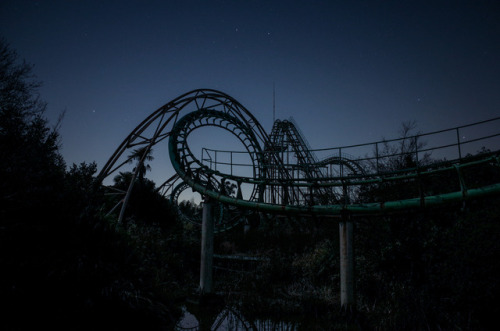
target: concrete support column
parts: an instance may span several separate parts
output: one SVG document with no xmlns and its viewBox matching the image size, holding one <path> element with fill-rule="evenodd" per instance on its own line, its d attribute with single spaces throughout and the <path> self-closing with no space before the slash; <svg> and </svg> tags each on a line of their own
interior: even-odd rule
<svg viewBox="0 0 500 331">
<path fill-rule="evenodd" d="M 213 206 L 209 197 L 205 197 L 203 205 L 202 220 L 202 229 L 201 252 L 200 277 L 200 293 L 201 295 L 213 293 L 213 261 L 214 239 L 214 229 Z"/>
<path fill-rule="evenodd" d="M 342 308 L 346 310 L 351 310 L 355 307 L 354 286 L 354 262 L 353 239 L 353 222 L 347 217 L 343 217 L 339 224 L 340 246 L 340 281 L 341 303 Z"/>
</svg>

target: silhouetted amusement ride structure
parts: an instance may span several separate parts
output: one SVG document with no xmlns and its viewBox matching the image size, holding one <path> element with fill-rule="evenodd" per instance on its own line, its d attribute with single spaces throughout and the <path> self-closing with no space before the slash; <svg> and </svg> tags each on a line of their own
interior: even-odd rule
<svg viewBox="0 0 500 331">
<path fill-rule="evenodd" d="M 164 174 L 166 179 L 157 189 L 175 203 L 186 188 L 199 192 L 205 199 L 204 220 L 209 219 L 208 225 L 203 227 L 203 236 L 228 229 L 254 215 L 271 222 L 276 215 L 300 217 L 332 217 L 340 219 L 341 252 L 341 283 L 342 305 L 353 304 L 352 281 L 352 222 L 355 216 L 431 207 L 500 193 L 500 132 L 499 117 L 476 123 L 434 132 L 365 144 L 312 150 L 294 120 L 276 120 L 269 135 L 253 115 L 233 98 L 219 91 L 201 89 L 186 93 L 169 102 L 151 114 L 128 135 L 101 170 L 99 178 L 103 183 L 114 174 L 125 169 L 130 162 L 130 151 L 141 147 L 143 152 L 139 164 L 143 164 L 152 147 L 163 143 L 163 147 L 154 149 L 162 152 L 167 150 L 174 172 Z M 203 148 L 201 157 L 196 156 L 188 143 L 188 137 L 193 131 L 208 126 L 224 129 L 234 135 L 242 144 L 241 151 L 228 151 Z M 404 183 L 406 190 L 385 201 L 370 200 L 359 192 L 394 184 Z M 119 222 L 124 218 L 127 202 L 141 167 L 137 166 L 127 191 L 121 192 Z M 474 176 L 475 171 L 486 167 L 496 175 L 480 180 Z M 201 291 L 210 292 L 212 288 L 201 279 Z M 181 215 L 188 220 L 202 223 L 202 218 Z M 435 183 L 436 178 L 446 178 L 446 185 Z M 429 154 L 440 161 L 429 161 Z M 481 153 L 476 152 L 485 146 Z"/>
</svg>

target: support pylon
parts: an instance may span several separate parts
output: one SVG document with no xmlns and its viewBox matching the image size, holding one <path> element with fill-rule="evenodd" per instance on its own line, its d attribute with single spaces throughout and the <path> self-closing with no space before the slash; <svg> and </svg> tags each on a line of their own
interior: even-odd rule
<svg viewBox="0 0 500 331">
<path fill-rule="evenodd" d="M 202 235 L 201 252 L 200 275 L 200 295 L 212 294 L 213 290 L 213 262 L 214 240 L 214 230 L 213 207 L 210 198 L 205 197 L 203 205 L 202 224 Z"/>
<path fill-rule="evenodd" d="M 354 283 L 354 261 L 353 238 L 353 223 L 348 215 L 343 215 L 341 221 L 339 222 L 340 250 L 340 281 L 341 303 L 342 309 L 349 311 L 355 308 Z"/>
</svg>

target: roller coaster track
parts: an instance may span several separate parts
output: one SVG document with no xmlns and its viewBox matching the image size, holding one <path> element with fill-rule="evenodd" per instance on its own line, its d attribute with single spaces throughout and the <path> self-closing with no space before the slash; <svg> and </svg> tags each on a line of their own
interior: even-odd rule
<svg viewBox="0 0 500 331">
<path fill-rule="evenodd" d="M 272 164 L 273 169 L 283 168 L 288 169 L 284 173 L 288 175 L 288 178 L 281 178 L 278 176 L 284 172 L 277 171 L 271 173 L 272 179 L 277 180 L 288 179 L 293 176 L 296 171 L 301 172 L 300 176 L 309 182 L 313 183 L 316 179 L 324 176 L 321 168 L 316 165 L 318 161 L 305 139 L 294 122 L 285 120 L 283 121 L 275 120 L 270 136 L 270 143 L 266 146 L 265 151 L 266 155 L 272 154 L 277 154 L 275 159 L 283 160 L 286 164 Z M 297 204 L 303 201 L 310 204 L 315 203 L 311 199 L 318 201 L 318 196 L 330 198 L 334 195 L 328 188 L 322 188 L 316 192 L 317 196 L 313 197 L 297 187 L 291 186 L 285 192 L 285 202 L 288 204 Z M 295 158 L 297 163 L 294 170 L 289 159 L 291 152 Z"/>
<path fill-rule="evenodd" d="M 338 216 L 346 212 L 354 215 L 369 214 L 433 206 L 500 193 L 500 159 L 499 155 L 500 117 L 476 123 L 430 133 L 358 145 L 312 150 L 293 121 L 276 121 L 269 136 L 254 116 L 231 96 L 215 90 L 195 90 L 180 96 L 161 107 L 150 115 L 131 132 L 112 155 L 97 177 L 101 183 L 118 171 L 123 171 L 132 158 L 126 154 L 138 146 L 146 147 L 139 163 L 143 163 L 149 150 L 154 146 L 168 141 L 170 163 L 175 171 L 158 189 L 161 193 L 175 201 L 179 196 L 180 191 L 190 188 L 223 204 L 226 211 L 241 215 L 248 211 L 284 214 Z M 240 141 L 249 161 L 245 169 L 251 169 L 250 173 L 237 171 L 243 166 L 229 162 L 230 171 L 221 170 L 222 161 L 217 162 L 217 153 L 226 153 L 232 155 L 243 151 L 223 151 L 207 150 L 207 153 L 216 153 L 215 161 L 196 157 L 190 148 L 187 137 L 196 129 L 208 126 L 215 127 L 230 132 Z M 403 193 L 382 201 L 377 197 L 370 198 L 370 194 L 358 195 L 360 191 L 371 192 L 389 187 L 391 185 L 401 185 L 408 189 Z M 129 189 L 121 200 L 121 220 L 140 167 L 136 167 Z M 463 156 L 467 147 L 474 148 L 478 143 L 490 149 L 474 156 Z M 426 153 L 449 153 L 439 162 L 425 162 Z M 472 129 L 484 135 L 465 141 L 461 138 L 461 132 Z M 486 180 L 473 177 L 479 171 L 490 173 Z M 425 147 L 417 142 L 430 139 L 433 147 Z M 443 135 L 451 135 L 455 138 L 451 142 L 441 141 Z M 314 155 L 318 152 L 332 154 L 320 160 Z M 365 152 L 357 157 L 350 156 L 353 152 L 364 148 Z M 397 152 L 390 146 L 413 146 L 412 149 L 402 148 Z M 236 194 L 227 191 L 228 183 L 236 187 Z M 395 160 L 401 161 L 398 167 L 387 167 Z M 234 223 L 238 217 L 228 217 L 225 222 Z M 457 152 L 457 157 L 447 156 Z M 481 129 L 488 126 L 490 131 Z M 438 179 L 441 185 L 435 184 Z"/>
</svg>

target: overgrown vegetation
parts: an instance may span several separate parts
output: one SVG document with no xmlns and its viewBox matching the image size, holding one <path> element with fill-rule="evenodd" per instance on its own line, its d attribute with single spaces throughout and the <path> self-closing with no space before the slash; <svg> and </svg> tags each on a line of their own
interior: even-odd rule
<svg viewBox="0 0 500 331">
<path fill-rule="evenodd" d="M 185 273 L 188 249 L 184 248 L 180 228 L 168 203 L 156 194 L 149 182 L 143 179 L 136 189 L 143 191 L 131 203 L 131 219 L 126 226 L 119 227 L 101 214 L 101 206 L 105 203 L 103 194 L 95 186 L 96 163 L 73 164 L 68 170 L 59 150 L 58 124 L 52 129 L 44 116 L 46 105 L 38 96 L 39 83 L 32 75 L 31 66 L 18 60 L 17 54 L 2 40 L 0 46 L 0 259 L 3 279 L 0 294 L 3 309 L 0 328 L 9 330 L 48 327 L 52 329 L 170 329 L 181 313 L 174 302 L 183 296 L 186 280 Z M 150 209 L 144 210 L 135 206 L 145 203 L 145 198 Z"/>
<path fill-rule="evenodd" d="M 231 291 L 240 291 L 247 294 L 243 304 L 248 310 L 268 316 L 273 315 L 310 316 L 301 322 L 303 327 L 336 328 L 395 330 L 449 329 L 484 330 L 495 324 L 495 318 L 500 311 L 496 299 L 500 293 L 497 279 L 500 269 L 500 200 L 497 196 L 430 208 L 420 209 L 355 219 L 355 248 L 357 313 L 346 317 L 339 312 L 339 258 L 338 221 L 333 219 L 289 219 L 262 224 L 243 237 L 241 232 L 220 238 L 220 247 L 232 247 L 232 251 L 241 254 L 255 254 L 270 258 L 250 273 L 234 275 L 233 281 L 224 281 Z M 358 198 L 362 201 L 387 201 L 419 196 L 419 186 L 417 180 L 402 180 L 362 187 Z M 429 155 L 418 161 L 411 152 L 416 146 L 409 141 L 403 140 L 398 148 L 387 145 L 381 154 L 397 156 L 387 158 L 378 165 L 386 172 L 433 164 L 443 167 L 450 166 L 444 161 L 432 160 Z M 469 188 L 478 187 L 493 180 L 500 180 L 497 164 L 484 163 L 461 170 Z M 456 191 L 460 189 L 456 168 L 422 179 L 428 192 L 447 192 L 443 189 Z M 403 138 L 409 136 L 412 124 L 404 124 L 402 132 Z M 308 324 L 312 321 L 321 321 L 320 326 Z M 482 149 L 478 153 L 483 155 L 490 152 Z M 476 156 L 468 155 L 467 160 L 473 160 Z"/>
<path fill-rule="evenodd" d="M 191 224 L 183 224 L 168 201 L 156 192 L 154 183 L 146 178 L 147 164 L 141 163 L 123 224 L 116 224 L 115 217 L 107 217 L 102 214 L 116 203 L 95 186 L 94 178 L 97 166 L 93 162 L 67 167 L 59 151 L 58 124 L 51 128 L 44 116 L 46 105 L 38 96 L 39 83 L 32 77 L 30 65 L 18 62 L 16 54 L 2 41 L 0 47 L 0 261 L 3 278 L 0 294 L 4 309 L 0 329 L 14 329 L 47 326 L 53 329 L 172 329 L 180 315 L 179 302 L 196 289 L 199 266 L 200 236 L 198 228 Z M 403 213 L 355 219 L 355 236 L 357 314 L 345 316 L 339 310 L 339 258 L 338 221 L 330 218 L 295 218 L 263 219 L 256 213 L 248 216 L 249 231 L 243 232 L 244 224 L 217 236 L 215 244 L 216 253 L 261 256 L 263 261 L 226 267 L 241 270 L 245 273 L 216 269 L 216 289 L 224 292 L 229 303 L 237 305 L 251 318 L 299 318 L 303 329 L 460 329 L 483 330 L 494 324 L 499 309 L 496 300 L 500 296 L 497 276 L 500 272 L 500 198 L 494 197 L 434 209 L 421 209 Z M 365 187 L 360 192 L 359 200 L 381 201 L 415 195 L 415 188 L 403 181 Z M 390 158 L 376 166 L 392 171 L 433 162 L 428 155 L 416 161 L 411 153 L 417 141 L 403 140 L 397 151 L 387 144 L 382 156 L 408 151 L 407 155 Z M 498 170 L 489 164 L 481 164 L 462 173 L 471 187 L 478 187 L 493 176 L 499 176 Z M 456 173 L 443 172 L 427 180 L 425 185 L 432 190 L 456 178 Z M 125 171 L 115 176 L 115 188 L 126 191 L 134 175 Z M 190 202 L 183 202 L 179 208 L 188 216 L 200 213 L 199 207 Z M 150 150 L 138 149 L 132 156 L 131 160 L 151 160 Z M 403 126 L 402 135 L 407 138 L 414 125 L 409 122 Z M 233 186 L 226 190 L 235 194 Z"/>
</svg>

